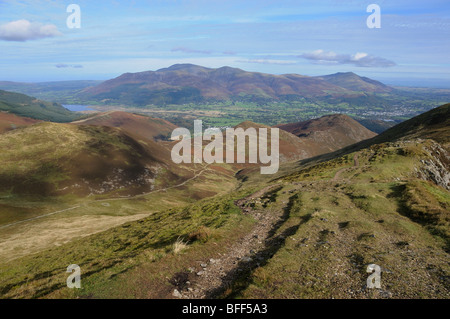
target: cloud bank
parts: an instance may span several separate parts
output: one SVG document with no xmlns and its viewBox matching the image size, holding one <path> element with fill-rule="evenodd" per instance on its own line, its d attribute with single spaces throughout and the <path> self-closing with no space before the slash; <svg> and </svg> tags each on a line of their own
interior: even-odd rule
<svg viewBox="0 0 450 319">
<path fill-rule="evenodd" d="M 55 67 L 58 68 L 83 68 L 83 65 L 77 65 L 61 64 L 56 64 Z"/>
<path fill-rule="evenodd" d="M 396 65 L 396 63 L 392 61 L 383 58 L 370 55 L 366 53 L 357 53 L 353 55 L 349 54 L 338 54 L 332 51 L 317 50 L 312 52 L 300 55 L 300 57 L 311 61 L 316 64 L 350 64 L 354 65 L 358 67 L 391 67 Z"/>
<path fill-rule="evenodd" d="M 62 35 L 55 25 L 50 24 L 46 25 L 39 23 L 33 23 L 27 20 L 17 20 L 1 25 L 0 26 L 0 40 L 11 41 L 24 42 L 30 40 L 34 40 L 46 38 L 54 37 Z"/>
</svg>

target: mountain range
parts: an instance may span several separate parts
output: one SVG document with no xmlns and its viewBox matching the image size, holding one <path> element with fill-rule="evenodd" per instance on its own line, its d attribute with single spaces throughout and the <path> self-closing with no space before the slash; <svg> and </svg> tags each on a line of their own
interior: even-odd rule
<svg viewBox="0 0 450 319">
<path fill-rule="evenodd" d="M 158 70 L 135 73 L 126 73 L 114 79 L 106 81 L 98 85 L 84 89 L 78 94 L 82 98 L 88 100 L 92 99 L 106 103 L 130 103 L 134 105 L 157 105 L 172 104 L 197 103 L 211 101 L 238 100 L 266 101 L 273 100 L 288 100 L 303 98 L 345 96 L 353 97 L 364 94 L 360 92 L 379 93 L 391 92 L 395 90 L 375 80 L 357 76 L 353 73 L 339 73 L 332 75 L 320 77 L 313 77 L 294 74 L 277 75 L 245 71 L 237 68 L 223 67 L 216 69 L 189 64 L 177 64 L 167 68 Z"/>
<path fill-rule="evenodd" d="M 335 74 L 320 76 L 308 76 L 296 74 L 271 74 L 252 72 L 226 66 L 219 68 L 209 68 L 191 64 L 177 64 L 159 70 L 134 73 L 126 73 L 108 81 L 73 81 L 30 83 L 0 82 L 0 89 L 36 97 L 29 100 L 50 100 L 51 107 L 34 109 L 35 115 L 23 107 L 5 106 L 1 109 L 23 116 L 37 119 L 64 122 L 73 121 L 77 116 L 61 107 L 61 103 L 65 105 L 79 105 L 104 111 L 121 110 L 144 113 L 156 118 L 162 118 L 188 128 L 187 122 L 192 122 L 192 118 L 201 118 L 208 126 L 217 126 L 236 125 L 243 121 L 247 120 L 271 126 L 283 123 L 303 121 L 329 114 L 347 114 L 374 132 L 379 133 L 394 125 L 445 103 L 450 95 L 449 90 L 435 90 L 420 88 L 408 88 L 390 87 L 378 81 L 349 72 L 340 72 Z M 59 110 L 55 109 L 57 103 Z"/>
</svg>

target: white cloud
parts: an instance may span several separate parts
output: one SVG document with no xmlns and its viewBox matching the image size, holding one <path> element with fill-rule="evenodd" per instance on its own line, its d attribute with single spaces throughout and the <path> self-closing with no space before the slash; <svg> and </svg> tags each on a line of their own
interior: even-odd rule
<svg viewBox="0 0 450 319">
<path fill-rule="evenodd" d="M 24 42 L 24 41 L 33 40 L 58 36 L 62 35 L 55 25 L 50 24 L 46 25 L 39 23 L 33 23 L 27 20 L 17 20 L 1 25 L 0 26 L 0 40 Z"/>
<path fill-rule="evenodd" d="M 58 68 L 83 68 L 83 65 L 77 65 L 61 64 L 56 64 L 55 67 Z"/>
<path fill-rule="evenodd" d="M 396 65 L 396 63 L 392 61 L 383 58 L 370 55 L 362 52 L 358 52 L 352 55 L 350 54 L 338 54 L 332 51 L 317 50 L 309 53 L 305 53 L 300 56 L 305 59 L 310 60 L 317 64 L 352 64 L 358 67 L 391 67 Z"/>
</svg>

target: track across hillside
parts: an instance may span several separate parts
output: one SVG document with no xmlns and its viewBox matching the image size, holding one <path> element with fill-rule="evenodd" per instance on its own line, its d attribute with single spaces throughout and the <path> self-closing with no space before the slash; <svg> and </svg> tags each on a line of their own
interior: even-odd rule
<svg viewBox="0 0 450 319">
<path fill-rule="evenodd" d="M 209 164 L 198 173 L 192 177 L 179 184 L 164 188 L 152 191 L 146 193 L 133 196 L 126 197 L 110 198 L 111 199 L 94 200 L 84 203 L 87 205 L 93 203 L 104 202 L 109 201 L 107 202 L 113 201 L 138 198 L 144 197 L 151 194 L 160 192 L 164 192 L 170 189 L 181 187 L 193 180 L 194 180 L 203 174 L 208 168 Z M 19 224 L 32 221 L 46 217 L 69 211 L 80 207 L 82 206 L 78 205 L 73 207 L 68 208 L 49 213 L 35 217 L 12 223 L 0 226 L 0 229 L 2 229 Z"/>
</svg>

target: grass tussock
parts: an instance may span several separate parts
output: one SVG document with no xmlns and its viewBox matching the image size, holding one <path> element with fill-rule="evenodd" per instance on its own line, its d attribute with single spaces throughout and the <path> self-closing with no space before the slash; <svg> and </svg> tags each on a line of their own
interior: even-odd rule
<svg viewBox="0 0 450 319">
<path fill-rule="evenodd" d="M 190 242 L 194 242 L 198 241 L 204 243 L 208 241 L 212 236 L 213 232 L 210 228 L 207 227 L 202 225 L 203 226 L 200 226 L 194 231 L 188 234 L 188 241 Z"/>
<path fill-rule="evenodd" d="M 173 245 L 172 249 L 174 254 L 178 254 L 182 252 L 188 248 L 188 244 L 187 240 L 186 243 L 183 238 L 180 237 L 179 236 Z"/>
</svg>

